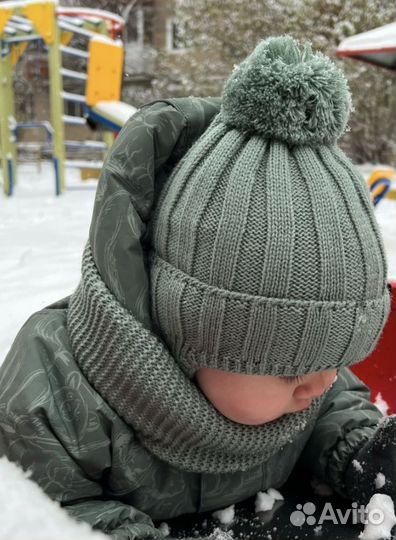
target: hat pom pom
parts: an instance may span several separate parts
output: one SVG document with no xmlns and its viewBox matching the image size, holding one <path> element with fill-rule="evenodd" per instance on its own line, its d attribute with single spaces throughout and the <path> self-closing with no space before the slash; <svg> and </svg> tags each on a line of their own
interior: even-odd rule
<svg viewBox="0 0 396 540">
<path fill-rule="evenodd" d="M 236 68 L 224 86 L 221 111 L 222 120 L 227 124 L 242 131 L 255 132 L 267 138 L 280 140 L 291 145 L 310 145 L 333 144 L 344 131 L 347 123 L 351 107 L 351 97 L 346 79 L 342 73 L 328 57 L 319 52 L 313 52 L 308 43 L 300 50 L 297 42 L 290 36 L 268 38 L 260 43 L 253 52 L 240 66 Z"/>
</svg>

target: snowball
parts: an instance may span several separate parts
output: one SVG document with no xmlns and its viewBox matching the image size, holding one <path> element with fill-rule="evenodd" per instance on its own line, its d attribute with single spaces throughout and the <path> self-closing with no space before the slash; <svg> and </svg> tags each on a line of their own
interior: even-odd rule
<svg viewBox="0 0 396 540">
<path fill-rule="evenodd" d="M 391 530 L 396 523 L 396 517 L 394 511 L 394 505 L 392 499 L 387 495 L 377 493 L 372 496 L 366 508 L 367 514 L 367 523 L 365 526 L 364 531 L 359 534 L 359 539 L 364 540 L 370 540 L 391 539 Z"/>
<path fill-rule="evenodd" d="M 104 35 L 99 34 L 94 36 L 91 39 L 91 41 L 99 42 L 112 45 L 123 48 L 123 44 L 121 40 L 114 40 L 111 38 Z"/>
<path fill-rule="evenodd" d="M 381 392 L 380 392 L 376 395 L 375 399 L 374 404 L 380 411 L 383 415 L 384 416 L 386 416 L 388 411 L 389 407 L 388 403 L 382 398 Z"/>
<path fill-rule="evenodd" d="M 269 488 L 267 491 L 268 495 L 270 495 L 273 499 L 278 500 L 284 500 L 284 498 L 280 492 L 274 488 Z"/>
<path fill-rule="evenodd" d="M 158 529 L 165 537 L 169 536 L 170 532 L 170 528 L 168 524 L 166 522 L 162 522 L 158 527 Z"/>
<path fill-rule="evenodd" d="M 93 112 L 105 117 L 109 117 L 110 120 L 114 120 L 122 126 L 130 117 L 136 113 L 137 108 L 131 105 L 122 102 L 116 101 L 98 101 L 93 108 Z"/>
<path fill-rule="evenodd" d="M 256 514 L 258 512 L 270 510 L 273 508 L 276 499 L 269 494 L 265 492 L 258 492 L 256 497 L 255 504 L 255 510 Z"/>
<path fill-rule="evenodd" d="M 235 514 L 235 505 L 232 505 L 224 509 L 216 511 L 212 513 L 212 516 L 220 521 L 220 523 L 225 524 L 230 524 L 234 520 Z"/>
<path fill-rule="evenodd" d="M 231 531 L 228 532 L 223 530 L 219 528 L 215 528 L 213 532 L 210 537 L 210 540 L 232 540 L 233 538 L 233 532 Z"/>
<path fill-rule="evenodd" d="M 376 489 L 380 489 L 385 485 L 386 479 L 383 473 L 377 473 L 377 475 L 375 479 L 375 483 Z"/>
<path fill-rule="evenodd" d="M 361 473 L 363 473 L 363 468 L 359 461 L 355 459 L 352 461 L 353 467 L 354 465 L 355 470 Z"/>
</svg>

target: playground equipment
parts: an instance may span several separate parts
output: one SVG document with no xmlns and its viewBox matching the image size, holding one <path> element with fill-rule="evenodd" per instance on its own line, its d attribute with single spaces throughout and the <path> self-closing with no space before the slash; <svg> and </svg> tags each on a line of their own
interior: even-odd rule
<svg viewBox="0 0 396 540">
<path fill-rule="evenodd" d="M 342 41 L 338 47 L 336 53 L 340 57 L 348 57 L 365 62 L 394 71 L 396 71 L 396 22 L 394 22 L 350 37 Z M 395 169 L 376 169 L 372 174 L 368 182 L 374 207 L 385 197 L 396 200 L 396 190 L 393 183 L 396 177 Z"/>
<path fill-rule="evenodd" d="M 98 149 L 99 144 L 104 150 L 111 144 L 113 137 L 109 131 L 118 132 L 129 117 L 135 112 L 136 108 L 120 102 L 124 52 L 122 42 L 118 39 L 125 22 L 122 18 L 110 12 L 87 8 L 67 8 L 58 6 L 54 0 L 20 0 L 16 2 L 0 2 L 0 144 L 4 190 L 7 195 L 12 195 L 16 183 L 17 137 L 20 129 L 43 127 L 48 132 L 47 144 L 51 147 L 55 174 L 55 189 L 57 196 L 65 190 L 65 168 L 72 167 L 83 169 L 101 169 L 101 163 L 89 161 L 65 159 L 65 149 L 73 147 Z M 32 42 L 39 42 L 48 54 L 50 97 L 50 123 L 18 124 L 15 118 L 13 75 L 16 64 Z M 64 128 L 65 124 L 84 125 L 88 118 L 102 125 L 106 131 L 104 144 L 97 141 L 65 141 Z M 64 115 L 64 101 L 83 103 L 84 117 Z M 81 59 L 87 66 L 85 73 L 64 67 L 63 63 L 68 57 Z M 63 79 L 72 79 L 81 84 L 84 90 L 80 93 L 68 92 L 63 89 Z M 73 39 L 77 35 L 80 39 L 80 46 L 73 46 Z M 82 49 L 81 40 L 85 40 L 86 47 Z"/>
<path fill-rule="evenodd" d="M 336 52 L 337 56 L 342 57 L 349 57 L 396 71 L 396 22 L 395 22 L 372 30 L 352 36 L 342 41 Z"/>
<path fill-rule="evenodd" d="M 394 188 L 392 188 L 392 181 L 394 181 L 396 177 L 396 171 L 391 168 L 389 169 L 375 169 L 371 175 L 368 181 L 370 191 L 372 198 L 373 205 L 376 206 L 380 201 L 386 197 L 395 200 L 396 198 L 396 192 Z"/>
</svg>

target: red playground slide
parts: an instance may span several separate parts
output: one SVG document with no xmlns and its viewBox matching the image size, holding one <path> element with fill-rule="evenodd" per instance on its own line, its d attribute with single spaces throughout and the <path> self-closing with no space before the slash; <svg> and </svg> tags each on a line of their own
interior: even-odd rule
<svg viewBox="0 0 396 540">
<path fill-rule="evenodd" d="M 396 414 L 396 280 L 390 283 L 392 292 L 391 311 L 383 333 L 377 346 L 373 353 L 361 363 L 352 366 L 352 371 L 364 382 L 368 385 L 372 392 L 372 401 L 375 402 L 382 399 L 388 404 L 387 414 Z"/>
</svg>

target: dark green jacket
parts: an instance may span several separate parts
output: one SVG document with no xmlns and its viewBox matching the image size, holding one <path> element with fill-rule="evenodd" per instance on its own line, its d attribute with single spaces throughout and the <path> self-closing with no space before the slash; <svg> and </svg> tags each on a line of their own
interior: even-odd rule
<svg viewBox="0 0 396 540">
<path fill-rule="evenodd" d="M 32 472 L 32 477 L 51 498 L 61 502 L 74 517 L 86 521 L 112 535 L 116 540 L 162 536 L 151 520 L 164 520 L 181 514 L 222 508 L 242 500 L 270 487 L 281 488 L 296 465 L 307 468 L 317 477 L 328 483 L 343 496 L 343 472 L 356 451 L 371 435 L 381 414 L 370 401 L 369 389 L 346 368 L 341 370 L 337 381 L 326 397 L 316 424 L 265 463 L 247 472 L 227 474 L 200 474 L 181 471 L 159 460 L 140 445 L 132 429 L 116 414 L 87 381 L 73 358 L 66 325 L 68 300 L 64 299 L 32 315 L 21 329 L 0 371 L 0 452 Z M 148 280 L 144 259 L 144 241 L 151 210 L 162 184 L 174 165 L 204 130 L 219 109 L 220 99 L 187 98 L 157 102 L 143 108 L 129 120 L 111 150 L 104 166 L 97 192 L 90 234 L 90 240 L 96 262 L 103 279 L 116 297 L 146 326 L 150 327 Z M 106 245 L 116 226 L 119 231 L 111 262 L 106 255 Z"/>
</svg>

